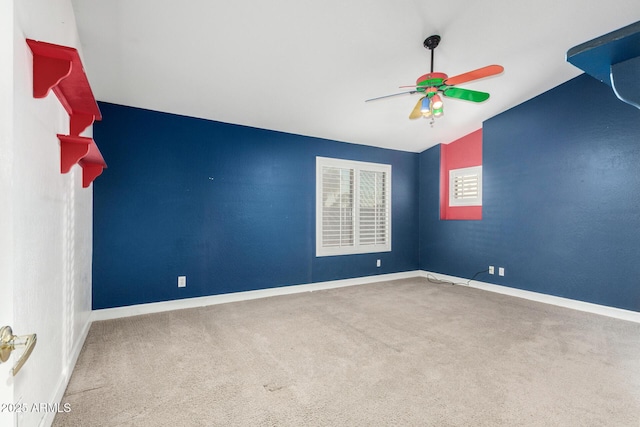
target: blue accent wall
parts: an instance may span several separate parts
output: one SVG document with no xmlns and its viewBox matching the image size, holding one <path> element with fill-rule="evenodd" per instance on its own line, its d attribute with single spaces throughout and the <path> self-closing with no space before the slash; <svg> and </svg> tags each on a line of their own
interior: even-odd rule
<svg viewBox="0 0 640 427">
<path fill-rule="evenodd" d="M 103 120 L 94 124 L 94 137 L 109 166 L 94 183 L 93 309 L 97 309 L 226 293 L 414 270 L 418 269 L 418 154 L 313 138 L 180 116 L 100 102 Z M 392 251 L 385 253 L 315 258 L 315 159 L 316 155 L 380 163 L 392 164 Z M 187 288 L 177 288 L 178 275 L 187 275 Z M 382 267 L 376 268 L 376 259 L 381 259 Z"/>
<path fill-rule="evenodd" d="M 479 221 L 439 221 L 438 216 L 440 147 L 434 147 L 420 154 L 420 232 L 420 269 L 467 278 L 491 265 L 496 266 L 496 275 L 480 274 L 477 280 L 640 312 L 640 162 L 640 111 L 618 100 L 609 87 L 587 75 L 582 75 L 487 121 L 483 124 L 483 219 Z M 507 270 L 504 278 L 497 275 L 499 265 Z"/>
</svg>

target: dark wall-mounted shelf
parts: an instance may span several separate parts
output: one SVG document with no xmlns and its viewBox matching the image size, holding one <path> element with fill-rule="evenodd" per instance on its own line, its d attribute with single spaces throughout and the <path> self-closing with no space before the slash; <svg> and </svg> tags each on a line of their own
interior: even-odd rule
<svg viewBox="0 0 640 427">
<path fill-rule="evenodd" d="M 640 109 L 640 21 L 632 24 L 571 48 L 566 55 L 566 60 L 600 81 L 612 87 L 615 95 L 621 100 L 626 103 Z"/>
<path fill-rule="evenodd" d="M 73 48 L 44 42 L 27 39 L 28 44 L 33 54 L 33 97 L 38 98 L 44 98 L 52 90 L 70 117 L 69 135 L 58 135 L 61 148 L 61 173 L 67 173 L 74 164 L 79 164 L 83 169 L 83 187 L 88 187 L 95 178 L 101 174 L 106 164 L 94 140 L 89 137 L 80 137 L 80 134 L 97 120 L 101 120 L 101 114 L 85 73 L 77 50 Z"/>
</svg>

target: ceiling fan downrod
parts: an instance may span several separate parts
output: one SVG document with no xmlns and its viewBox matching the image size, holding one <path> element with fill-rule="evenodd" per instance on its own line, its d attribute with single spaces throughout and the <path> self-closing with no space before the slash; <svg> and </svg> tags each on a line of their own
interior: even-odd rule
<svg viewBox="0 0 640 427">
<path fill-rule="evenodd" d="M 423 46 L 431 51 L 431 68 L 430 72 L 433 73 L 434 71 L 434 52 L 435 48 L 439 45 L 441 38 L 439 35 L 433 35 L 428 37 L 428 38 L 424 40 Z"/>
</svg>

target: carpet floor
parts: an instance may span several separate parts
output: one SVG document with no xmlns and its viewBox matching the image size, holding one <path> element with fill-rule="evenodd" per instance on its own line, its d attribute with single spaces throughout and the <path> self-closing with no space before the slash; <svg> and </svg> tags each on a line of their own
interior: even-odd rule
<svg viewBox="0 0 640 427">
<path fill-rule="evenodd" d="M 152 314 L 93 323 L 62 401 L 72 409 L 56 416 L 53 426 L 433 426 L 640 426 L 640 324 L 624 321 L 461 286 L 431 283 L 421 277 Z"/>
</svg>

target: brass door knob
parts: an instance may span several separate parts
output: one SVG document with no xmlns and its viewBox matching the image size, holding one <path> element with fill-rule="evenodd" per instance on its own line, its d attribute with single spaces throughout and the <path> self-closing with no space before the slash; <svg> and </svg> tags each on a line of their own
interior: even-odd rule
<svg viewBox="0 0 640 427">
<path fill-rule="evenodd" d="M 28 359 L 32 352 L 37 340 L 36 334 L 20 336 L 13 335 L 12 328 L 9 326 L 3 326 L 0 330 L 0 363 L 6 362 L 9 358 L 12 351 L 16 349 L 16 347 L 25 347 L 24 351 L 11 371 L 14 377 L 16 375 Z"/>
</svg>

